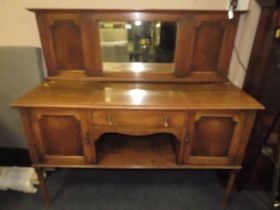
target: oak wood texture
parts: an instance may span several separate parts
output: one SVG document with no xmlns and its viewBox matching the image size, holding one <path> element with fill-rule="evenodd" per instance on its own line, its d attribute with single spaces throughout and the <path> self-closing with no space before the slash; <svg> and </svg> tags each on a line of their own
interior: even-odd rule
<svg viewBox="0 0 280 210">
<path fill-rule="evenodd" d="M 229 83 L 207 84 L 187 84 L 161 83 L 157 84 L 149 83 L 143 84 L 94 82 L 90 81 L 54 81 L 50 80 L 43 83 L 12 105 L 18 107 L 31 109 L 34 124 L 35 143 L 39 146 L 34 150 L 40 153 L 34 159 L 42 163 L 61 165 L 94 164 L 98 158 L 96 143 L 101 136 L 109 132 L 140 136 L 157 133 L 166 133 L 173 134 L 177 139 L 177 149 L 174 155 L 178 163 L 184 162 L 188 164 L 201 165 L 201 169 L 208 165 L 215 167 L 219 165 L 235 165 L 234 158 L 237 153 L 241 159 L 246 146 L 240 147 L 241 140 L 246 141 L 247 135 L 243 140 L 241 130 L 244 126 L 245 115 L 248 111 L 263 108 L 259 103 Z M 63 145 L 64 141 L 57 142 L 57 135 L 71 136 L 67 140 L 74 139 L 72 143 L 76 148 L 78 140 L 83 143 L 83 152 L 75 156 L 67 154 Z M 37 126 L 43 118 L 59 122 L 60 128 L 54 126 L 57 122 L 41 127 Z M 61 155 L 46 154 L 48 147 L 55 147 Z M 79 138 L 72 135 L 79 129 L 83 129 L 83 133 Z M 114 167 L 114 162 L 110 163 L 105 161 L 104 167 Z M 165 167 L 175 167 L 176 163 L 167 162 Z M 200 128 L 199 120 L 205 120 L 206 124 Z M 196 155 L 191 154 L 193 144 L 195 148 Z M 66 129 L 58 134 L 56 129 Z M 142 167 L 152 167 L 144 162 Z M 129 164 L 122 166 L 116 161 L 119 167 L 128 167 Z M 252 120 L 246 123 L 252 125 Z M 82 128 L 76 127 L 82 124 Z M 249 125 L 247 131 L 251 131 Z M 92 133 L 88 138 L 88 132 Z M 209 133 L 213 136 L 208 137 Z M 83 118 L 79 117 L 83 114 Z"/>
<path fill-rule="evenodd" d="M 31 113 L 33 132 L 35 139 L 34 143 L 38 154 L 38 158 L 40 162 L 53 163 L 58 163 L 65 164 L 70 163 L 83 164 L 87 163 L 91 161 L 91 149 L 88 142 L 86 142 L 86 136 L 89 129 L 87 119 L 87 111 L 65 110 L 61 111 L 53 110 L 36 110 Z"/>
<path fill-rule="evenodd" d="M 230 173 L 229 178 L 225 191 L 224 198 L 223 207 L 227 207 L 226 206 L 229 200 L 231 191 L 232 191 L 233 187 L 238 171 L 239 170 L 232 170 Z"/>
<path fill-rule="evenodd" d="M 190 122 L 188 127 L 189 131 L 189 145 L 186 149 L 185 156 L 185 162 L 197 164 L 233 164 L 235 156 L 238 150 L 238 146 L 241 140 L 242 129 L 244 125 L 244 112 L 232 111 L 197 111 L 194 113 L 190 114 Z"/>
<path fill-rule="evenodd" d="M 184 78 L 185 81 L 191 81 L 195 82 L 204 81 L 226 81 L 227 74 L 230 60 L 239 17 L 239 12 L 232 21 L 228 19 L 226 12 L 216 11 L 207 12 L 199 11 L 165 10 L 161 11 L 149 10 L 145 11 L 115 10 L 41 10 L 31 10 L 36 13 L 43 49 L 46 59 L 47 68 L 50 76 L 60 77 L 66 75 L 61 72 L 67 72 L 68 77 L 85 77 L 90 76 L 93 78 L 105 79 L 115 77 L 121 80 L 146 80 L 148 79 L 158 81 L 168 80 L 170 81 L 174 78 Z M 99 30 L 99 21 L 135 21 L 133 20 L 177 22 L 177 32 L 174 65 L 174 71 L 163 72 L 164 77 L 160 77 L 156 74 L 162 69 L 157 65 L 144 65 L 144 72 L 128 72 L 126 65 L 123 72 L 120 67 L 119 72 L 104 72 L 102 64 Z"/>
<path fill-rule="evenodd" d="M 29 113 L 30 113 L 28 109 L 20 109 L 19 111 L 21 118 L 22 122 L 22 126 L 25 134 L 26 140 L 29 150 L 28 149 L 30 157 L 33 164 L 38 163 L 39 163 L 39 156 L 37 150 L 35 146 L 35 142 L 34 133 L 32 129 L 32 122 L 31 117 Z"/>
<path fill-rule="evenodd" d="M 128 169 L 126 170 L 132 169 L 130 170 L 139 169 L 143 170 L 156 169 L 163 169 L 167 170 L 168 169 L 183 170 L 190 169 L 205 170 L 209 170 L 213 169 L 218 170 L 229 170 L 233 169 L 240 170 L 242 169 L 242 166 L 238 165 L 204 165 L 203 168 L 201 164 L 194 164 L 190 165 L 186 164 L 178 164 L 175 162 L 168 164 L 159 165 L 151 164 L 151 160 L 147 166 L 142 163 L 138 165 L 128 165 L 127 162 L 125 164 L 119 165 L 113 164 L 103 165 L 95 163 L 96 164 L 66 164 L 62 165 L 46 163 L 39 163 L 31 165 L 34 167 L 49 168 L 81 168 L 102 169 Z"/>
<path fill-rule="evenodd" d="M 122 10 L 65 10 L 35 9 L 36 15 L 49 77 L 44 82 L 11 104 L 20 110 L 32 160 L 38 174 L 41 188 L 44 195 L 45 202 L 48 203 L 47 191 L 41 168 L 50 167 L 153 169 L 225 169 L 240 170 L 242 162 L 255 116 L 256 111 L 264 108 L 260 103 L 227 81 L 227 76 L 239 15 L 233 20 L 228 20 L 225 11 L 196 11 L 150 10 L 146 11 Z M 114 64 L 115 72 L 104 72 L 102 65 L 98 21 L 127 21 L 136 19 L 146 21 L 166 21 L 177 22 L 177 34 L 174 66 L 174 71 L 166 71 L 166 65 L 147 64 L 143 73 L 132 73 L 119 70 L 129 67 L 129 64 L 118 65 Z M 227 202 L 236 175 L 232 172 L 227 187 L 225 197 Z"/>
<path fill-rule="evenodd" d="M 98 126 L 134 126 L 161 127 L 166 127 L 183 126 L 184 124 L 185 112 L 172 112 L 168 111 L 164 112 L 146 111 L 112 111 L 114 112 L 106 111 L 95 111 L 92 115 L 93 126 Z"/>
<path fill-rule="evenodd" d="M 199 109 L 216 110 L 222 109 L 229 110 L 252 110 L 263 109 L 264 107 L 254 99 L 230 83 L 223 83 L 207 84 L 203 83 L 197 84 L 152 83 L 135 83 L 113 82 L 74 81 L 70 80 L 47 80 L 12 103 L 13 107 L 70 108 L 111 109 L 121 109 L 125 110 L 129 109 L 148 110 L 195 110 Z"/>
<path fill-rule="evenodd" d="M 205 73 L 222 78 L 226 78 L 232 51 L 238 21 L 238 17 L 232 21 L 228 20 L 225 14 L 203 14 L 199 14 L 194 16 L 186 16 L 180 24 L 178 34 L 175 68 L 175 73 L 179 76 L 195 77 L 197 73 L 203 74 Z"/>
<path fill-rule="evenodd" d="M 83 154 L 79 157 L 73 156 L 64 151 L 65 145 L 60 143 L 65 139 L 69 142 L 73 137 L 67 138 L 67 135 L 71 135 L 79 129 L 70 130 L 68 121 L 70 116 L 75 116 L 75 112 L 62 109 L 46 109 L 36 108 L 31 111 L 31 115 L 50 117 L 53 119 L 64 117 L 64 120 L 59 120 L 60 125 L 55 127 L 60 130 L 59 134 L 55 133 L 57 131 L 53 128 L 56 123 L 45 125 L 49 132 L 46 136 L 51 138 L 44 138 L 43 133 L 34 125 L 31 131 L 36 138 L 34 140 L 36 153 L 39 157 L 35 155 L 35 159 L 39 160 L 35 165 L 41 164 L 50 165 L 54 165 L 58 167 L 68 166 L 74 166 L 114 168 L 183 168 L 233 168 L 240 167 L 248 139 L 250 131 L 252 127 L 255 113 L 254 111 L 222 111 L 218 110 L 198 111 L 193 111 L 185 117 L 186 120 L 180 127 L 160 128 L 152 129 L 149 125 L 136 127 L 124 124 L 118 127 L 108 125 L 100 127 L 88 126 L 93 124 L 85 117 L 81 120 L 81 124 L 89 130 L 85 132 L 84 137 L 78 137 L 83 147 Z M 50 142 L 54 144 L 52 139 L 56 135 L 61 135 L 60 139 L 56 139 L 56 149 L 60 152 L 54 155 L 46 152 L 49 146 Z M 234 121 L 234 131 L 227 132 L 228 124 L 221 126 L 224 122 L 224 119 L 229 119 Z M 208 119 L 206 128 L 200 129 L 199 120 L 206 117 Z M 200 139 L 193 138 L 193 131 L 200 133 L 198 135 L 205 137 Z M 150 136 L 142 138 L 144 135 L 154 135 L 157 133 L 162 135 L 154 139 Z M 126 136 L 122 137 L 113 133 L 127 134 L 135 136 L 134 138 Z M 159 111 L 153 112 L 151 110 L 151 115 L 161 114 Z M 173 134 L 173 144 L 170 143 L 170 135 Z M 206 132 L 214 135 L 210 137 L 210 143 Z M 224 136 L 228 136 L 227 142 L 223 143 Z M 223 139 L 217 139 L 221 142 L 211 141 L 215 138 L 223 138 Z M 38 118 L 31 122 L 38 125 Z M 103 136 L 112 133 L 107 139 Z M 87 115 L 92 116 L 90 110 Z M 62 134 L 67 132 L 70 133 L 63 136 Z M 103 142 L 101 148 L 99 141 Z M 91 132 L 89 136 L 85 133 Z M 168 137 L 166 142 L 165 134 Z M 136 140 L 142 137 L 141 141 Z M 241 121 L 242 117 L 245 121 Z M 220 127 L 220 131 L 216 130 Z M 79 113 L 84 113 L 80 110 Z M 196 150 L 194 155 L 193 150 Z M 136 112 L 137 117 L 137 111 L 129 111 Z M 141 158 L 142 155 L 146 156 Z"/>
<path fill-rule="evenodd" d="M 115 62 L 103 62 L 103 76 L 107 76 L 105 77 L 112 76 L 121 77 L 122 74 L 127 75 L 127 73 L 131 72 L 131 68 L 132 70 L 134 65 L 136 64 L 132 62 L 123 62 L 119 63 Z M 143 67 L 141 70 L 141 74 L 146 74 L 144 73 L 151 74 L 152 71 L 155 75 L 163 75 L 170 75 L 170 73 L 172 73 L 174 68 L 174 64 L 172 63 L 152 63 L 136 62 L 142 66 Z"/>
<path fill-rule="evenodd" d="M 26 128 L 32 151 L 32 159 L 37 163 L 64 165 L 94 164 L 98 158 L 96 143 L 103 134 L 110 133 L 118 133 L 137 136 L 164 133 L 172 134 L 176 137 L 175 156 L 178 163 L 201 165 L 202 169 L 206 165 L 230 165 L 241 164 L 250 131 L 253 124 L 255 110 L 263 108 L 261 104 L 232 85 L 228 83 L 209 84 L 137 83 L 77 81 L 50 81 L 45 82 L 12 104 L 21 109 L 23 121 L 30 126 Z"/>
<path fill-rule="evenodd" d="M 176 159 L 172 142 L 173 141 L 177 141 L 169 135 L 165 137 L 164 134 L 161 135 L 141 136 L 132 138 L 128 136 L 120 135 L 110 135 L 105 138 L 99 140 L 97 163 L 105 166 L 109 165 L 129 166 L 140 167 L 144 165 L 147 166 L 152 166 L 156 165 L 160 167 L 161 166 L 165 166 L 172 165 L 176 164 Z"/>
<path fill-rule="evenodd" d="M 44 201 L 45 207 L 49 208 L 51 206 L 48 194 L 48 192 L 45 181 L 44 175 L 43 168 L 37 167 L 35 167 L 35 170 L 37 174 L 39 182 L 39 184 L 42 195 Z"/>
<path fill-rule="evenodd" d="M 105 134 L 110 132 L 138 136 L 157 134 L 158 133 L 173 134 L 178 142 L 175 142 L 174 151 L 176 154 L 176 162 L 181 163 L 181 158 L 183 151 L 183 144 L 185 139 L 185 135 L 184 128 L 186 125 L 186 120 L 187 116 L 185 112 L 159 111 L 142 111 L 138 110 L 130 111 L 126 110 L 126 111 L 121 110 L 117 111 L 105 110 L 107 111 L 94 111 L 92 114 L 92 141 L 96 144 L 100 137 Z M 133 161 L 139 161 L 138 159 Z"/>
<path fill-rule="evenodd" d="M 161 72 L 160 75 L 158 70 L 153 70 L 152 73 L 148 73 L 144 72 L 136 75 L 127 74 L 123 73 L 114 73 L 116 72 L 108 73 L 104 72 L 101 76 L 87 77 L 86 76 L 85 72 L 78 70 L 74 70 L 72 71 L 60 71 L 57 76 L 50 76 L 49 78 L 53 80 L 72 80 L 95 81 L 99 81 L 104 82 L 108 81 L 125 82 L 150 82 L 159 83 L 161 82 L 186 83 L 211 82 L 224 82 L 226 78 L 223 78 L 211 72 L 193 72 L 190 77 L 178 77 L 174 74 L 172 74 Z M 146 65 L 145 69 L 151 68 Z"/>
<path fill-rule="evenodd" d="M 58 71 L 63 70 L 84 69 L 84 63 L 82 49 L 81 21 L 79 14 L 75 13 L 67 13 L 59 14 L 53 13 L 52 15 L 44 14 L 38 14 L 37 17 L 38 26 L 39 30 L 47 67 L 49 75 L 56 75 Z M 69 35 L 69 39 L 67 38 Z"/>
</svg>

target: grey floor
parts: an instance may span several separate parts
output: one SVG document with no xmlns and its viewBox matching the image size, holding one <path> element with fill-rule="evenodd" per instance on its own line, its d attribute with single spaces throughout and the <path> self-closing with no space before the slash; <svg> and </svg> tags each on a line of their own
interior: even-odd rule
<svg viewBox="0 0 280 210">
<path fill-rule="evenodd" d="M 182 171 L 150 170 L 101 170 L 63 169 L 55 172 L 49 177 L 47 183 L 52 203 L 50 210 L 80 210 L 84 209 L 103 210 L 199 210 L 216 210 L 223 209 L 221 205 L 223 197 L 223 188 L 214 171 L 204 171 L 186 170 Z M 233 210 L 264 210 L 269 209 L 269 197 L 268 193 L 260 191 L 252 191 L 244 190 L 240 192 L 234 191 L 232 194 L 230 204 L 224 209 Z M 35 210 L 45 209 L 41 201 L 39 192 L 35 194 L 27 194 L 10 191 L 0 192 L 0 210 Z"/>
</svg>

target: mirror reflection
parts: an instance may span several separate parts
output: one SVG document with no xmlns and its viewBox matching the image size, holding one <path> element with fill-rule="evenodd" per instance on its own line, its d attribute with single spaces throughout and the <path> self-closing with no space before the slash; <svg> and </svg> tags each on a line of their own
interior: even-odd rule
<svg viewBox="0 0 280 210">
<path fill-rule="evenodd" d="M 103 71 L 108 72 L 120 72 L 124 71 L 141 72 L 169 72 L 173 70 L 173 65 L 176 41 L 176 22 L 167 22 L 145 21 L 135 20 L 137 21 L 121 22 L 105 22 L 103 21 L 99 23 L 100 38 L 100 42 L 102 53 Z"/>
</svg>

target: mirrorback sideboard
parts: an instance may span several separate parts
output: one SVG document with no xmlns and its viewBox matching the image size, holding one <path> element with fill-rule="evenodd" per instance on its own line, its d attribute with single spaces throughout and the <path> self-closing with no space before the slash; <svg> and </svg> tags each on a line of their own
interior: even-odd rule
<svg viewBox="0 0 280 210">
<path fill-rule="evenodd" d="M 36 15 L 48 74 L 47 78 L 40 85 L 13 102 L 12 106 L 18 108 L 22 119 L 31 158 L 38 175 L 45 202 L 49 206 L 49 201 L 43 173 L 44 168 L 90 168 L 133 169 L 225 169 L 231 171 L 226 189 L 224 202 L 227 202 L 237 173 L 240 169 L 257 110 L 264 108 L 261 104 L 228 81 L 227 77 L 239 16 L 229 21 L 225 11 L 137 10 L 67 10 L 33 9 Z"/>
</svg>

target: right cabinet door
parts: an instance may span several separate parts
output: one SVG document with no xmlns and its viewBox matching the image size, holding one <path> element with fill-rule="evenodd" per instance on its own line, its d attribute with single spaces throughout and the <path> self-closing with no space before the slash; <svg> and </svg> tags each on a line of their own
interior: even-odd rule
<svg viewBox="0 0 280 210">
<path fill-rule="evenodd" d="M 242 132 L 244 126 L 245 116 L 243 112 L 235 111 L 196 111 L 190 113 L 189 118 L 189 125 L 187 129 L 187 135 L 188 137 L 185 145 L 184 162 L 191 164 L 220 165 L 234 164 L 234 158 L 238 151 L 241 142 Z"/>
</svg>

